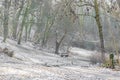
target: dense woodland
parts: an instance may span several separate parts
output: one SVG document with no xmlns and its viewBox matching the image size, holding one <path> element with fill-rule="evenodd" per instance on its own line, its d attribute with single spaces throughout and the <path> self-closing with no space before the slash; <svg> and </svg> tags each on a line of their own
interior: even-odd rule
<svg viewBox="0 0 120 80">
<path fill-rule="evenodd" d="M 120 46 L 120 0 L 0 0 L 0 25 L 1 23 L 0 30 L 0 36 L 4 38 L 2 42 L 7 42 L 7 39 L 11 39 L 16 41 L 17 42 L 15 43 L 20 45 L 26 43 L 24 42 L 29 42 L 31 43 L 40 49 L 44 49 L 45 48 L 52 52 L 56 54 L 58 54 L 62 52 L 66 53 L 68 52 L 68 48 L 72 46 L 86 49 L 91 50 L 96 50 L 101 52 L 102 60 L 106 59 L 105 58 L 105 54 L 106 52 L 111 53 L 111 52 L 118 56 L 118 60 L 119 58 Z"/>
</svg>

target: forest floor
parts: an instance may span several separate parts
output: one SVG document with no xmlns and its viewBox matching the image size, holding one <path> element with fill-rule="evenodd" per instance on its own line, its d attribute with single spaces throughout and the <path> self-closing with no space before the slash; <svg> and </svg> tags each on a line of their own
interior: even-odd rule
<svg viewBox="0 0 120 80">
<path fill-rule="evenodd" d="M 90 60 L 89 62 L 88 55 L 95 52 L 86 50 L 75 48 L 71 48 L 71 52 L 72 51 L 80 54 L 74 54 L 67 58 L 61 57 L 52 53 L 50 53 L 38 50 L 35 50 L 31 44 L 29 43 L 25 43 L 21 45 L 17 45 L 15 41 L 9 40 L 5 43 L 0 43 L 0 47 L 5 48 L 3 47 L 7 47 L 14 51 L 14 55 L 13 57 L 9 57 L 6 55 L 2 53 L 0 53 L 0 80 L 120 80 L 120 71 L 114 71 L 110 69 L 102 68 L 103 67 L 94 66 L 90 65 Z M 0 38 L 0 42 L 2 39 L 3 38 Z"/>
</svg>

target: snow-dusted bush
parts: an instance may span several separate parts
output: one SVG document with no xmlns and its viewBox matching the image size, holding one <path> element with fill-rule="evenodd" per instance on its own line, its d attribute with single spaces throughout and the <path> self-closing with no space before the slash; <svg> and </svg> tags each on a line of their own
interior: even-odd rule
<svg viewBox="0 0 120 80">
<path fill-rule="evenodd" d="M 90 59 L 91 64 L 93 64 L 102 63 L 101 54 L 97 52 L 95 53 L 94 53 L 89 57 Z"/>
</svg>

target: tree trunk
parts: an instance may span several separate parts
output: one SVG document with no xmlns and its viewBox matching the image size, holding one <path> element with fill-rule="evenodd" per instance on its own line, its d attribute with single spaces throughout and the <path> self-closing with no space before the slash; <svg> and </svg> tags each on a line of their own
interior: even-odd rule
<svg viewBox="0 0 120 80">
<path fill-rule="evenodd" d="M 25 23 L 28 12 L 29 8 L 29 4 L 27 2 L 27 6 L 24 13 L 23 18 L 21 25 L 20 32 L 19 33 L 18 44 L 21 44 L 22 35 Z"/>
<path fill-rule="evenodd" d="M 5 0 L 4 3 L 4 21 L 3 25 L 4 29 L 4 37 L 3 42 L 6 42 L 6 40 L 8 36 L 8 26 L 9 14 L 9 4 L 8 0 Z"/>
<path fill-rule="evenodd" d="M 56 41 L 55 53 L 55 54 L 59 54 L 59 48 L 60 46 L 58 42 Z"/>
<path fill-rule="evenodd" d="M 15 16 L 14 14 L 13 27 L 13 34 L 12 35 L 15 40 L 17 37 L 17 30 L 19 18 L 21 14 L 23 8 L 24 0 L 21 2 L 20 8 L 18 12 Z M 13 13 L 16 13 L 17 11 L 17 7 L 16 9 L 17 5 L 18 2 L 15 0 L 15 5 L 14 6 L 15 12 Z"/>
<path fill-rule="evenodd" d="M 31 34 L 30 36 L 33 24 L 33 20 L 34 22 L 33 17 L 33 15 L 30 21 L 31 21 L 31 22 L 29 26 L 28 33 L 28 38 L 31 42 Z"/>
<path fill-rule="evenodd" d="M 61 38 L 59 42 L 57 38 L 58 37 L 56 32 L 56 45 L 55 50 L 55 54 L 59 54 L 59 50 L 60 46 L 66 35 L 67 31 L 66 30 L 64 34 Z"/>
<path fill-rule="evenodd" d="M 25 42 L 27 42 L 28 36 L 28 25 L 26 25 L 25 28 Z"/>
<path fill-rule="evenodd" d="M 98 28 L 99 32 L 100 43 L 101 45 L 100 44 L 101 48 L 101 57 L 104 62 L 105 58 L 105 54 L 104 43 L 103 31 L 102 27 L 103 28 L 101 24 L 100 19 L 99 9 L 98 0 L 94 0 L 94 2 L 95 8 L 94 6 L 96 15 L 95 18 Z"/>
</svg>

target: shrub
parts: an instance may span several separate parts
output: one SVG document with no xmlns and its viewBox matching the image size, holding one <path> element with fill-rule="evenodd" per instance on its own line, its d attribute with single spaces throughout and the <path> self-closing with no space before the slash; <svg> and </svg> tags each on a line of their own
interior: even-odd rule
<svg viewBox="0 0 120 80">
<path fill-rule="evenodd" d="M 91 64 L 93 64 L 102 63 L 101 54 L 99 53 L 95 53 L 90 56 L 90 60 Z"/>
<path fill-rule="evenodd" d="M 115 67 L 114 56 L 114 54 L 110 54 L 109 56 L 110 62 L 110 68 L 114 69 Z"/>
<path fill-rule="evenodd" d="M 103 62 L 103 67 L 114 69 L 115 67 L 116 62 L 115 62 L 114 58 L 114 54 L 109 54 L 109 57 L 107 58 L 106 59 L 104 63 Z"/>
</svg>

